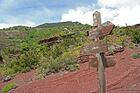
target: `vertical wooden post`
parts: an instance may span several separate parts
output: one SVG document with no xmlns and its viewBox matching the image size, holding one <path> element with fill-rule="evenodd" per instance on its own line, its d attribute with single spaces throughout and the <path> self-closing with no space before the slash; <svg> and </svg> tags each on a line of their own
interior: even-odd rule
<svg viewBox="0 0 140 93">
<path fill-rule="evenodd" d="M 99 63 L 98 64 L 98 73 L 99 81 L 100 93 L 106 93 L 106 85 L 105 72 L 105 63 L 104 65 L 105 60 L 104 53 L 97 53 L 96 55 Z"/>
<path fill-rule="evenodd" d="M 100 93 L 106 93 L 106 85 L 105 72 L 105 65 L 106 59 L 105 61 L 104 53 L 96 53 L 96 54 L 98 61 L 98 73 L 99 81 Z M 93 25 L 97 27 L 97 28 L 99 32 L 99 28 L 101 25 L 101 17 L 100 12 L 97 12 L 97 11 L 93 14 L 93 18 L 94 24 Z M 97 38 L 95 38 L 95 42 L 98 42 L 100 40 L 97 36 Z"/>
</svg>

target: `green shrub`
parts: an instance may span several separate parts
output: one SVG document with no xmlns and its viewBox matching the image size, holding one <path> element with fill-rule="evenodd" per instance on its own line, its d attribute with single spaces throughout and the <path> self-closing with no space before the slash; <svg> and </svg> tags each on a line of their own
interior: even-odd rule
<svg viewBox="0 0 140 93">
<path fill-rule="evenodd" d="M 66 70 L 70 71 L 74 71 L 78 69 L 79 68 L 79 64 L 71 64 L 73 65 L 68 65 L 66 69 Z"/>
<path fill-rule="evenodd" d="M 70 52 L 66 52 L 64 53 L 60 56 L 55 59 L 51 57 L 49 58 L 42 58 L 40 62 L 40 64 L 41 64 L 39 69 L 37 70 L 39 70 L 39 74 L 43 74 L 44 76 L 47 75 L 51 74 L 52 73 L 56 73 L 62 71 L 74 71 L 78 69 L 79 67 L 79 66 L 76 62 L 76 58 L 79 53 L 76 53 L 77 51 L 73 52 L 74 53 Z"/>
<path fill-rule="evenodd" d="M 129 32 L 129 36 L 131 36 L 133 42 L 136 43 L 140 43 L 140 29 L 138 28 L 128 28 Z"/>
<path fill-rule="evenodd" d="M 45 74 L 56 73 L 56 72 L 59 72 L 61 68 L 61 64 L 56 60 L 52 58 L 50 58 L 46 65 L 47 67 L 46 67 L 47 68 L 46 71 L 47 73 Z M 48 71 L 48 72 L 47 71 Z"/>
<path fill-rule="evenodd" d="M 7 47 L 9 48 L 4 48 L 1 52 L 1 54 L 5 64 L 7 64 L 11 62 L 15 57 L 14 58 L 14 54 L 16 50 L 16 49 L 13 48 L 15 47 Z"/>
<path fill-rule="evenodd" d="M 15 73 L 14 69 L 8 67 L 2 66 L 0 66 L 0 76 L 1 76 L 5 77 L 3 79 L 7 78 L 7 77 L 11 79 L 12 79 L 12 78 L 15 74 Z"/>
<path fill-rule="evenodd" d="M 113 31 L 113 36 L 115 36 L 115 38 L 112 37 L 112 39 L 115 39 L 114 43 L 118 43 L 126 46 L 130 44 L 128 43 L 132 43 L 132 42 L 137 44 L 140 43 L 140 29 L 139 28 L 129 27 L 116 27 Z M 119 38 L 116 38 L 117 37 Z"/>
<path fill-rule="evenodd" d="M 39 72 L 45 76 L 46 75 L 50 75 L 48 74 L 59 72 L 61 68 L 61 64 L 58 64 L 60 63 L 55 60 L 56 59 L 51 58 L 49 59 L 45 58 L 42 58 L 40 62 L 41 66 L 40 64 Z"/>
<path fill-rule="evenodd" d="M 29 50 L 28 52 L 24 52 L 24 53 L 20 55 L 20 57 L 15 60 L 12 60 L 14 61 L 7 65 L 11 68 L 14 69 L 15 73 L 20 72 L 26 72 L 31 70 L 32 69 L 36 69 L 38 67 L 39 63 L 39 58 L 36 52 Z"/>
<path fill-rule="evenodd" d="M 5 64 L 0 66 L 0 75 L 4 76 L 4 78 L 8 77 L 12 77 L 15 76 L 16 73 L 25 72 L 27 72 L 31 70 L 32 69 L 36 69 L 39 65 L 39 61 L 40 57 L 38 56 L 37 52 L 35 52 L 31 50 L 27 51 L 25 51 L 25 52 L 19 55 L 20 56 L 16 58 Z"/>
<path fill-rule="evenodd" d="M 140 53 L 134 53 L 136 54 L 132 54 L 131 57 L 135 59 L 140 58 Z"/>
<path fill-rule="evenodd" d="M 2 90 L 2 93 L 7 93 L 11 90 L 17 87 L 14 83 L 10 83 L 5 86 L 4 87 Z"/>
</svg>

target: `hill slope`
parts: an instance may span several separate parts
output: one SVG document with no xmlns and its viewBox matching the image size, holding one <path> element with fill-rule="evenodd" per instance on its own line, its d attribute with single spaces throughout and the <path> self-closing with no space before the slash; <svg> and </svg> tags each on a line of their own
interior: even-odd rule
<svg viewBox="0 0 140 93">
<path fill-rule="evenodd" d="M 82 24 L 77 22 L 62 22 L 60 23 L 55 23 L 45 24 L 35 27 L 36 28 L 22 27 L 18 26 L 16 27 L 0 30 L 0 42 L 0 47 L 1 51 L 0 56 L 2 56 L 5 63 L 0 65 L 0 78 L 1 76 L 3 80 L 4 79 L 8 77 L 12 78 L 13 77 L 17 74 L 19 73 L 28 72 L 32 70 L 37 70 L 42 77 L 54 73 L 66 71 L 74 71 L 79 68 L 79 64 L 77 64 L 77 59 L 80 55 L 80 48 L 88 44 L 90 44 L 94 41 L 88 39 L 87 32 L 87 31 L 91 29 L 91 26 Z M 129 47 L 133 48 L 136 44 L 140 43 L 140 28 L 132 27 L 116 27 L 111 35 L 109 35 L 105 38 L 102 40 L 108 43 L 108 46 L 115 45 L 119 45 L 125 47 Z M 53 45 L 49 46 L 48 43 L 40 43 L 41 40 L 50 40 L 54 38 L 54 37 L 58 38 L 61 42 L 55 42 Z M 111 49 L 110 52 L 114 52 Z"/>
</svg>

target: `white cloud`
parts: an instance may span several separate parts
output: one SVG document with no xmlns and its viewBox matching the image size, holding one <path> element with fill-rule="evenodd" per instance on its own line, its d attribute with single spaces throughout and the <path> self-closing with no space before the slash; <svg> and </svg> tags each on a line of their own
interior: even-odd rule
<svg viewBox="0 0 140 93">
<path fill-rule="evenodd" d="M 118 9 L 118 16 L 114 17 L 113 22 L 116 24 L 123 25 L 124 27 L 125 24 L 132 25 L 139 23 L 140 23 L 140 11 L 139 13 L 140 9 L 140 5 L 137 5 L 133 7 L 132 8 L 128 6 L 129 7 L 123 7 Z"/>
<path fill-rule="evenodd" d="M 100 8 L 91 10 L 90 7 L 83 9 L 85 8 L 78 8 L 69 10 L 68 13 L 66 13 L 62 14 L 61 19 L 61 21 L 77 21 L 83 23 L 93 24 L 92 19 L 92 14 L 96 11 L 100 11 L 102 16 L 102 22 L 108 21 L 112 21 L 115 25 L 125 26 L 127 23 L 127 25 L 131 25 L 135 24 L 140 23 L 140 0 L 132 0 L 134 1 L 130 0 L 98 0 L 98 3 L 97 3 Z"/>
<path fill-rule="evenodd" d="M 140 0 L 98 0 L 98 2 L 99 6 L 104 7 L 111 7 L 115 8 L 126 7 L 127 6 L 132 7 L 138 4 L 140 5 Z"/>
<path fill-rule="evenodd" d="M 92 19 L 91 21 L 92 17 L 92 12 L 85 8 L 78 8 L 75 10 L 72 9 L 70 10 L 69 11 L 67 14 L 63 14 L 62 17 L 61 21 L 77 21 L 85 24 L 88 23 L 92 23 Z"/>
<path fill-rule="evenodd" d="M 16 24 L 12 24 L 8 23 L 9 24 L 4 23 L 0 23 L 0 29 L 7 28 L 15 26 L 22 26 L 35 27 L 36 26 L 35 23 L 31 22 L 27 21 L 29 22 L 21 23 L 17 24 L 19 23 Z"/>
<path fill-rule="evenodd" d="M 24 23 L 0 23 L 0 29 L 7 28 L 15 26 L 23 26 L 34 27 L 38 25 L 33 22 L 29 21 L 25 21 Z"/>
<path fill-rule="evenodd" d="M 99 8 L 101 9 L 96 9 L 97 12 L 98 10 L 101 14 L 102 22 L 109 21 L 107 20 L 113 21 L 114 17 L 116 17 L 118 14 L 117 15 L 118 11 L 117 9 L 105 8 Z"/>
</svg>

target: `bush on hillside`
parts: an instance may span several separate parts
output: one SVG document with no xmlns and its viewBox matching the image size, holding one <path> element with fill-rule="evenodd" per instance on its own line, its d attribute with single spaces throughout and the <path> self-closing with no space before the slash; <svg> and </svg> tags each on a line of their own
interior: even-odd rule
<svg viewBox="0 0 140 93">
<path fill-rule="evenodd" d="M 122 37 L 120 36 L 125 36 L 129 37 L 129 41 L 130 40 L 134 43 L 138 43 L 136 44 L 140 43 L 140 29 L 139 28 L 127 27 L 122 28 L 124 27 L 116 27 L 113 32 L 114 35 L 118 36 Z"/>
<path fill-rule="evenodd" d="M 40 64 L 41 64 L 39 69 L 38 69 L 40 73 L 44 75 L 44 76 L 52 73 L 56 73 L 62 71 L 73 71 L 79 68 L 79 66 L 76 61 L 77 54 L 73 54 L 75 53 L 74 51 L 72 55 L 72 53 L 68 52 L 65 52 L 65 53 L 55 59 L 51 58 L 53 57 L 47 58 L 42 58 Z"/>
<path fill-rule="evenodd" d="M 135 59 L 140 58 L 140 53 L 134 53 L 136 54 L 132 54 L 131 57 Z"/>
<path fill-rule="evenodd" d="M 38 67 L 39 63 L 39 58 L 36 52 L 29 50 L 30 51 L 26 52 L 25 53 L 20 55 L 19 58 L 15 59 L 17 60 L 12 60 L 14 61 L 10 63 L 9 66 L 10 68 L 15 69 L 13 70 L 17 73 L 18 72 L 26 72 L 31 70 L 32 69 L 36 69 Z"/>
<path fill-rule="evenodd" d="M 10 83 L 5 86 L 4 87 L 2 90 L 2 93 L 7 93 L 11 90 L 17 87 L 14 83 Z"/>
<path fill-rule="evenodd" d="M 11 77 L 12 77 L 17 73 L 31 71 L 29 70 L 36 69 L 39 65 L 39 60 L 40 58 L 37 52 L 35 52 L 30 50 L 28 51 L 27 51 L 19 55 L 18 57 L 7 63 L 2 65 L 0 65 L 0 75 L 4 76 L 4 78 Z"/>
</svg>

